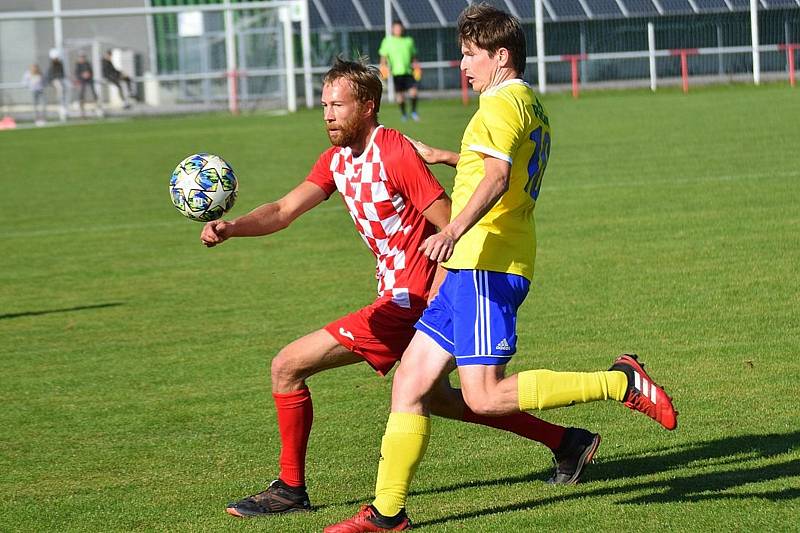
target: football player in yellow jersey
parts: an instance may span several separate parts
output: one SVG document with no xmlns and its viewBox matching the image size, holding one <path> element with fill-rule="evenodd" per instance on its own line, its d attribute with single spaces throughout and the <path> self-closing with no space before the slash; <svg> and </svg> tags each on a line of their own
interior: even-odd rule
<svg viewBox="0 0 800 533">
<path fill-rule="evenodd" d="M 521 79 L 525 66 L 525 38 L 519 20 L 485 3 L 468 7 L 459 17 L 458 32 L 462 55 L 461 68 L 480 97 L 479 108 L 464 132 L 459 154 L 415 143 L 420 154 L 428 163 L 443 163 L 456 167 L 451 220 L 440 232 L 427 238 L 421 249 L 428 257 L 442 263 L 448 273 L 438 293 L 415 326 L 417 330 L 394 377 L 391 412 L 382 442 L 374 502 L 352 517 L 325 529 L 326 533 L 348 533 L 410 529 L 405 507 L 410 482 L 425 452 L 430 434 L 429 397 L 435 383 L 456 364 L 465 402 L 474 411 L 486 416 L 501 416 L 520 411 L 552 408 L 599 400 L 615 400 L 645 414 L 670 431 L 677 426 L 677 415 L 668 396 L 645 372 L 635 356 L 624 354 L 616 359 L 608 371 L 588 373 L 531 370 L 505 377 L 505 367 L 516 350 L 516 314 L 527 294 L 533 273 L 536 244 L 533 213 L 550 153 L 551 132 L 548 116 L 530 87 Z M 587 439 L 564 443 L 556 453 L 557 463 L 582 469 L 598 448 L 599 436 L 587 432 Z"/>
</svg>

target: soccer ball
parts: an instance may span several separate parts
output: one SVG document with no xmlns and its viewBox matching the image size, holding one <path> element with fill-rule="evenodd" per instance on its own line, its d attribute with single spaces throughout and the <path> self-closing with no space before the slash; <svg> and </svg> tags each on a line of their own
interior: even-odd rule
<svg viewBox="0 0 800 533">
<path fill-rule="evenodd" d="M 209 153 L 199 153 L 190 156 L 181 161 L 175 169 L 170 179 L 170 193 L 173 205 L 183 215 L 192 220 L 205 222 L 218 219 L 233 207 L 238 191 L 238 182 L 230 165 L 220 157 Z"/>
</svg>

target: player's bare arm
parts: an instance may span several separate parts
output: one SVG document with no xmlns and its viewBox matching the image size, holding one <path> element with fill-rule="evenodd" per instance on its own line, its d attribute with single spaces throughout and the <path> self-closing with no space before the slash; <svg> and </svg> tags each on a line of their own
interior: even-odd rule
<svg viewBox="0 0 800 533">
<path fill-rule="evenodd" d="M 429 259 L 441 262 L 448 260 L 452 254 L 457 241 L 494 206 L 508 189 L 511 169 L 510 163 L 487 155 L 484 159 L 484 167 L 485 175 L 462 211 L 448 224 L 440 232 L 429 237 L 420 248 Z"/>
<path fill-rule="evenodd" d="M 449 197 L 442 193 L 442 196 L 435 201 L 422 213 L 425 218 L 437 227 L 440 231 L 449 224 L 451 212 L 450 210 L 451 204 Z M 428 247 L 427 244 L 430 239 L 439 233 L 437 233 L 427 239 L 419 249 L 431 260 L 441 262 L 445 260 L 446 248 L 441 246 Z"/>
<path fill-rule="evenodd" d="M 286 228 L 297 218 L 304 213 L 319 204 L 327 198 L 326 193 L 318 186 L 308 182 L 303 182 L 283 197 L 277 201 L 261 205 L 249 213 L 230 221 L 218 220 L 207 223 L 204 227 L 201 234 L 201 242 L 208 247 L 212 247 L 223 242 L 231 237 L 260 236 L 271 234 Z"/>
<path fill-rule="evenodd" d="M 420 141 L 407 136 L 405 136 L 412 144 L 422 160 L 428 165 L 439 164 L 445 164 L 452 167 L 456 166 L 460 158 L 459 153 L 447 150 L 432 147 Z"/>
<path fill-rule="evenodd" d="M 438 293 L 439 289 L 443 282 L 445 278 L 447 273 L 447 269 L 438 264 L 431 286 L 429 290 L 427 302 L 429 304 L 435 298 Z"/>
<path fill-rule="evenodd" d="M 443 192 L 440 197 L 435 200 L 427 209 L 422 212 L 422 215 L 430 222 L 440 230 L 444 228 L 449 223 L 451 214 L 451 199 Z"/>
</svg>

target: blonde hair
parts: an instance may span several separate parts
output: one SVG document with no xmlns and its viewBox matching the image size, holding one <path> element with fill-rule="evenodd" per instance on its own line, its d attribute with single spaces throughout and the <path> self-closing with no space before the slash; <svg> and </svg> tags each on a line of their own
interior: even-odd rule
<svg viewBox="0 0 800 533">
<path fill-rule="evenodd" d="M 372 101 L 374 105 L 374 111 L 376 116 L 380 109 L 383 88 L 378 69 L 366 64 L 366 58 L 362 57 L 355 61 L 347 61 L 338 56 L 332 67 L 322 78 L 323 85 L 328 85 L 339 79 L 345 79 L 350 85 L 356 100 L 361 103 Z"/>
</svg>

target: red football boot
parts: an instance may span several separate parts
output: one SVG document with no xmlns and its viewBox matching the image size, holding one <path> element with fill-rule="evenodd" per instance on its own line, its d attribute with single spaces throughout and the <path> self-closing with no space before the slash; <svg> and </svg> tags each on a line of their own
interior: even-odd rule
<svg viewBox="0 0 800 533">
<path fill-rule="evenodd" d="M 322 531 L 325 533 L 353 533 L 372 532 L 399 531 L 411 529 L 411 522 L 406 515 L 405 510 L 401 510 L 397 516 L 393 517 L 385 517 L 378 512 L 372 505 L 363 505 L 360 510 L 355 516 L 333 525 L 327 527 Z"/>
<path fill-rule="evenodd" d="M 654 382 L 644 369 L 644 365 L 638 362 L 638 356 L 634 354 L 623 354 L 616 359 L 610 369 L 624 372 L 628 377 L 628 390 L 622 403 L 631 409 L 643 413 L 656 421 L 668 430 L 674 430 L 677 426 L 677 419 L 678 413 L 674 408 L 671 399 L 661 387 Z"/>
</svg>

